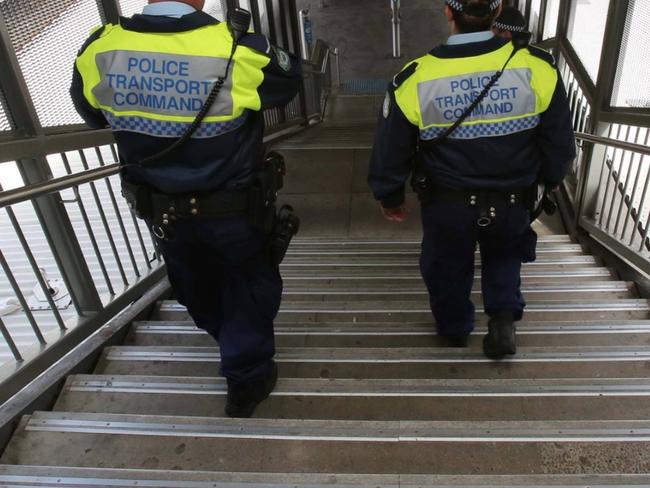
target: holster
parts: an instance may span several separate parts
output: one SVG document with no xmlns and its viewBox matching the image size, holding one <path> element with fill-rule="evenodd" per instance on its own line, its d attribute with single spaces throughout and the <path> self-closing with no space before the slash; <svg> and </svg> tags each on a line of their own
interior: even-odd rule
<svg viewBox="0 0 650 488">
<path fill-rule="evenodd" d="M 248 217 L 250 222 L 262 232 L 266 235 L 270 234 L 274 231 L 276 216 L 276 204 L 279 191 L 283 188 L 286 171 L 286 165 L 283 157 L 277 153 L 271 152 L 265 158 L 262 170 L 256 174 L 250 189 L 250 200 Z"/>
</svg>

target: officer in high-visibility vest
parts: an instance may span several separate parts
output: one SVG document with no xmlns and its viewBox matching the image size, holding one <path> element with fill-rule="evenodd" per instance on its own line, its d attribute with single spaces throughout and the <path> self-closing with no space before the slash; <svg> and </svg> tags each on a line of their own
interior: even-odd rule
<svg viewBox="0 0 650 488">
<path fill-rule="evenodd" d="M 90 127 L 99 128 L 109 125 L 114 132 L 122 166 L 123 192 L 132 208 L 149 224 L 167 264 L 169 276 L 179 302 L 185 305 L 197 325 L 207 331 L 219 342 L 221 371 L 228 381 L 227 415 L 246 418 L 272 392 L 277 380 L 273 323 L 280 306 L 282 281 L 268 244 L 275 220 L 274 199 L 277 186 L 273 182 L 281 171 L 281 160 L 265 161 L 262 138 L 264 128 L 263 109 L 286 105 L 296 95 L 302 78 L 300 60 L 271 44 L 265 36 L 247 32 L 250 19 L 248 12 L 237 10 L 226 24 L 203 12 L 204 0 L 150 1 L 141 14 L 121 19 L 120 25 L 104 25 L 93 32 L 80 51 L 75 64 L 71 93 L 77 109 Z"/>
<path fill-rule="evenodd" d="M 522 318 L 525 305 L 520 289 L 521 263 L 534 260 L 536 236 L 530 225 L 530 199 L 537 181 L 555 189 L 561 182 L 575 156 L 575 145 L 566 93 L 551 55 L 544 51 L 519 45 L 494 35 L 490 28 L 501 7 L 501 0 L 446 0 L 445 11 L 452 33 L 446 44 L 436 47 L 428 54 L 408 64 L 389 84 L 370 162 L 369 183 L 388 220 L 402 222 L 406 217 L 404 186 L 412 172 L 414 186 L 422 202 L 423 239 L 421 261 L 421 272 L 428 288 L 438 333 L 449 347 L 464 347 L 474 327 L 475 309 L 470 298 L 474 277 L 476 244 L 480 246 L 482 265 L 481 281 L 485 311 L 489 318 L 489 332 L 483 342 L 484 353 L 491 358 L 502 358 L 516 352 L 515 323 Z"/>
</svg>

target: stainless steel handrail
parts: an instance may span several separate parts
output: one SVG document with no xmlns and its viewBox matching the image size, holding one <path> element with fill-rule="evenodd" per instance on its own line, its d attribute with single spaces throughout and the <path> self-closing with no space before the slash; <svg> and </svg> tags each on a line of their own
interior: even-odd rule
<svg viewBox="0 0 650 488">
<path fill-rule="evenodd" d="M 631 151 L 645 155 L 650 155 L 650 147 L 643 145 L 595 135 L 584 133 L 576 133 L 576 138 L 583 141 L 595 144 L 605 145 L 614 148 Z"/>
</svg>

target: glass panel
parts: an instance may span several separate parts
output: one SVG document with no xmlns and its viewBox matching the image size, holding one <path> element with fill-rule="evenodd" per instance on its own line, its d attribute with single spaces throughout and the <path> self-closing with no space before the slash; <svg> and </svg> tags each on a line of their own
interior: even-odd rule
<svg viewBox="0 0 650 488">
<path fill-rule="evenodd" d="M 546 39 L 554 37 L 556 34 L 557 25 L 558 21 L 560 5 L 560 0 L 548 0 L 543 38 Z"/>
<path fill-rule="evenodd" d="M 611 101 L 614 106 L 625 107 L 650 108 L 650 45 L 648 33 L 650 26 L 650 9 L 648 9 L 647 0 L 631 0 L 625 28 L 616 79 Z"/>
<path fill-rule="evenodd" d="M 74 108 L 69 93 L 73 63 L 78 50 L 93 28 L 102 24 L 96 0 L 54 0 L 42 1 L 6 0 L 0 3 L 0 9 L 6 22 L 10 38 L 35 106 L 42 126 L 55 126 L 82 123 L 81 119 Z"/>
<path fill-rule="evenodd" d="M 573 2 L 570 19 L 568 33 L 567 37 L 572 45 L 593 81 L 597 80 L 598 75 L 604 35 L 610 0 L 581 0 L 578 2 Z"/>
<path fill-rule="evenodd" d="M 529 29 L 533 34 L 533 39 L 537 39 L 539 21 L 540 17 L 541 7 L 541 0 L 532 0 L 531 7 L 529 22 Z"/>
</svg>

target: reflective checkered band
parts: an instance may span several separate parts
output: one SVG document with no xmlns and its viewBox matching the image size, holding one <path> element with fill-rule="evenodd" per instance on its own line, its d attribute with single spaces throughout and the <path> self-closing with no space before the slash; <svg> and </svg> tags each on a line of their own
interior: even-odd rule
<svg viewBox="0 0 650 488">
<path fill-rule="evenodd" d="M 117 116 L 105 111 L 103 112 L 113 131 L 124 131 L 133 132 L 158 137 L 178 138 L 182 136 L 191 125 L 190 123 L 151 119 L 143 117 L 133 116 Z M 192 137 L 195 138 L 208 138 L 215 137 L 240 128 L 246 121 L 246 116 L 242 115 L 236 119 L 224 122 L 203 122 Z"/>
<path fill-rule="evenodd" d="M 455 130 L 449 137 L 451 139 L 474 139 L 488 137 L 504 136 L 532 129 L 540 125 L 541 117 L 538 115 L 523 118 L 499 122 L 483 123 L 467 125 L 462 125 Z M 443 134 L 447 129 L 447 127 L 434 127 L 420 131 L 420 140 L 431 140 Z"/>
<path fill-rule="evenodd" d="M 446 0 L 447 5 L 448 5 L 453 9 L 459 12 L 463 12 L 464 8 L 464 4 L 459 0 Z M 502 0 L 492 0 L 489 5 L 491 10 L 493 11 L 497 10 L 500 5 Z"/>
<path fill-rule="evenodd" d="M 500 22 L 494 22 L 494 27 L 498 29 L 503 31 L 518 32 L 522 33 L 526 32 L 526 27 L 524 26 L 520 26 L 510 25 Z"/>
</svg>

